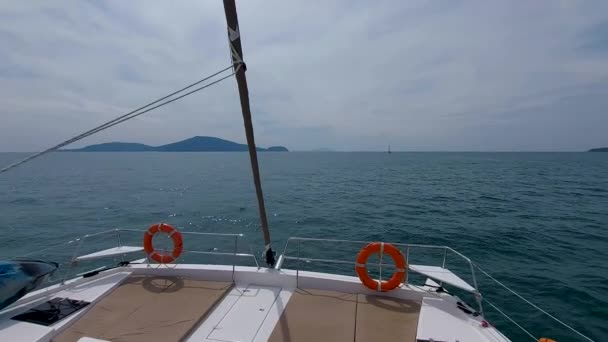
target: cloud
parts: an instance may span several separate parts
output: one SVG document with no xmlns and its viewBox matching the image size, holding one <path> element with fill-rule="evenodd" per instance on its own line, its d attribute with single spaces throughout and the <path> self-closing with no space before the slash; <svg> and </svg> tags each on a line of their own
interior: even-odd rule
<svg viewBox="0 0 608 342">
<path fill-rule="evenodd" d="M 257 140 L 261 146 L 283 144 L 293 149 L 313 149 L 324 147 L 346 150 L 380 150 L 390 143 L 397 150 L 577 150 L 608 144 L 604 128 L 608 126 L 606 91 L 608 78 L 608 3 L 542 1 L 521 3 L 473 1 L 432 2 L 424 1 L 385 1 L 373 4 L 365 1 L 305 2 L 265 1 L 237 1 Z M 55 2 L 7 2 L 0 4 L 0 101 L 3 106 L 0 116 L 0 151 L 36 151 L 90 128 L 230 64 L 223 11 L 220 1 L 162 2 L 130 1 Z M 81 145 L 113 140 L 161 144 L 196 135 L 214 135 L 238 141 L 245 141 L 235 81 L 231 80 L 83 141 Z"/>
</svg>

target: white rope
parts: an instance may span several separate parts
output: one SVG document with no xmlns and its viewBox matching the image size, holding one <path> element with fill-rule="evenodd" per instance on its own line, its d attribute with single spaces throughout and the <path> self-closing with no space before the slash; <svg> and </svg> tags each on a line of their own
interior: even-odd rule
<svg viewBox="0 0 608 342">
<path fill-rule="evenodd" d="M 139 108 L 116 118 L 94 128 L 54 146 L 42 151 L 29 156 L 24 159 L 0 169 L 0 173 L 3 173 L 11 169 L 19 166 L 34 159 L 73 143 L 89 136 L 126 121 L 168 104 L 187 96 L 216 84 L 232 76 L 238 71 L 242 64 L 238 64 L 234 72 L 217 80 L 174 98 L 161 103 L 155 106 L 152 106 L 212 78 L 234 67 L 234 64 L 198 81 L 168 95 L 167 95 Z"/>
<path fill-rule="evenodd" d="M 536 309 L 548 316 L 554 320 L 578 335 L 589 341 L 593 342 L 595 341 L 580 332 L 566 323 L 555 317 L 546 311 L 541 308 L 520 295 L 516 292 L 505 285 L 493 277 L 477 265 L 473 264 L 480 271 L 485 275 L 505 289 L 519 298 Z M 505 317 L 509 317 L 505 315 Z"/>
</svg>

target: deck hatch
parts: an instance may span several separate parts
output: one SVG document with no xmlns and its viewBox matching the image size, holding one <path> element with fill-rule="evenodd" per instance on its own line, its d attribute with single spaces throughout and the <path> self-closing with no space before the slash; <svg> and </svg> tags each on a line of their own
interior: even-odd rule
<svg viewBox="0 0 608 342">
<path fill-rule="evenodd" d="M 67 298 L 54 298 L 50 300 L 30 309 L 23 313 L 12 317 L 11 319 L 45 326 L 49 326 L 71 315 L 89 305 L 90 303 L 85 301 L 75 300 Z"/>
</svg>

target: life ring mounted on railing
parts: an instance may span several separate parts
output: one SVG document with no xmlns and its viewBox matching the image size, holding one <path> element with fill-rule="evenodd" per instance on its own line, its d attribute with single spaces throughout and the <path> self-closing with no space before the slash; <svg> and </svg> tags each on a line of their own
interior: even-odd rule
<svg viewBox="0 0 608 342">
<path fill-rule="evenodd" d="M 182 235 L 180 232 L 170 225 L 165 223 L 158 223 L 150 226 L 144 234 L 144 249 L 149 259 L 151 259 L 161 264 L 172 263 L 180 256 L 183 250 L 183 244 Z M 165 233 L 169 235 L 173 242 L 173 251 L 169 254 L 162 254 L 156 251 L 153 246 L 152 241 L 155 234 L 160 232 Z"/>
<path fill-rule="evenodd" d="M 389 291 L 398 287 L 403 281 L 405 277 L 407 269 L 407 264 L 405 259 L 399 249 L 390 243 L 378 242 L 373 242 L 361 249 L 357 256 L 356 263 L 356 271 L 360 279 L 365 286 L 373 290 L 382 291 Z M 371 278 L 367 272 L 366 263 L 369 257 L 375 253 L 386 254 L 392 258 L 395 264 L 396 269 L 391 278 L 387 281 L 381 281 Z"/>
</svg>

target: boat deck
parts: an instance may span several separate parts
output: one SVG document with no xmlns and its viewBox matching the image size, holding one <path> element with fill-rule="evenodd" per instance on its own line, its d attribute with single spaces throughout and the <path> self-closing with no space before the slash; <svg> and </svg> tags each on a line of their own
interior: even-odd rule
<svg viewBox="0 0 608 342">
<path fill-rule="evenodd" d="M 275 327 L 269 340 L 273 342 L 290 341 L 349 341 L 368 342 L 384 340 L 416 341 L 416 331 L 420 309 L 420 302 L 395 298 L 380 297 L 368 295 L 344 293 L 333 291 L 306 289 L 297 289 L 294 293 Z"/>
<path fill-rule="evenodd" d="M 111 341 L 129 342 L 150 341 L 225 342 L 247 341 L 256 342 L 273 341 L 350 341 L 360 342 L 386 340 L 409 341 L 445 341 L 454 339 L 471 342 L 509 342 L 494 327 L 481 327 L 481 318 L 464 312 L 456 306 L 457 298 L 433 293 L 414 285 L 407 285 L 387 293 L 380 293 L 365 288 L 357 278 L 333 274 L 287 270 L 280 271 L 247 267 L 236 267 L 216 265 L 177 265 L 171 268 L 155 268 L 144 265 L 133 265 L 100 273 L 90 278 L 76 278 L 64 284 L 42 290 L 25 297 L 11 308 L 0 313 L 0 341 L 88 342 Z M 69 316 L 50 325 L 43 325 L 15 320 L 14 317 L 43 303 L 58 298 L 87 301 L 89 305 Z"/>
<path fill-rule="evenodd" d="M 194 280 L 180 277 L 136 276 L 129 276 L 117 287 L 95 304 L 72 324 L 51 340 L 55 342 L 74 342 L 86 337 L 104 341 L 174 341 L 191 340 L 240 341 L 245 336 L 255 339 L 261 326 L 270 324 L 275 325 L 267 341 L 356 341 L 360 342 L 375 341 L 386 338 L 402 341 L 416 341 L 416 330 L 421 302 L 401 299 L 314 289 L 297 289 L 290 291 L 291 295 L 282 313 L 274 320 L 265 311 L 275 305 L 281 289 L 257 286 L 244 289 L 235 288 L 228 282 Z M 221 320 L 214 323 L 207 336 L 188 338 L 224 298 L 231 308 L 223 314 Z M 247 329 L 247 323 L 241 320 L 253 322 L 252 329 Z M 255 317 L 255 311 L 263 313 L 260 320 Z M 247 311 L 254 311 L 248 316 Z"/>
<path fill-rule="evenodd" d="M 101 300 L 83 316 L 62 333 L 52 339 L 53 342 L 68 342 L 77 341 L 81 338 L 86 337 L 112 341 L 177 341 L 188 335 L 191 331 L 229 290 L 233 284 L 226 282 L 215 282 L 194 280 L 177 277 L 160 277 L 132 276 L 124 280 L 122 284 Z"/>
</svg>

